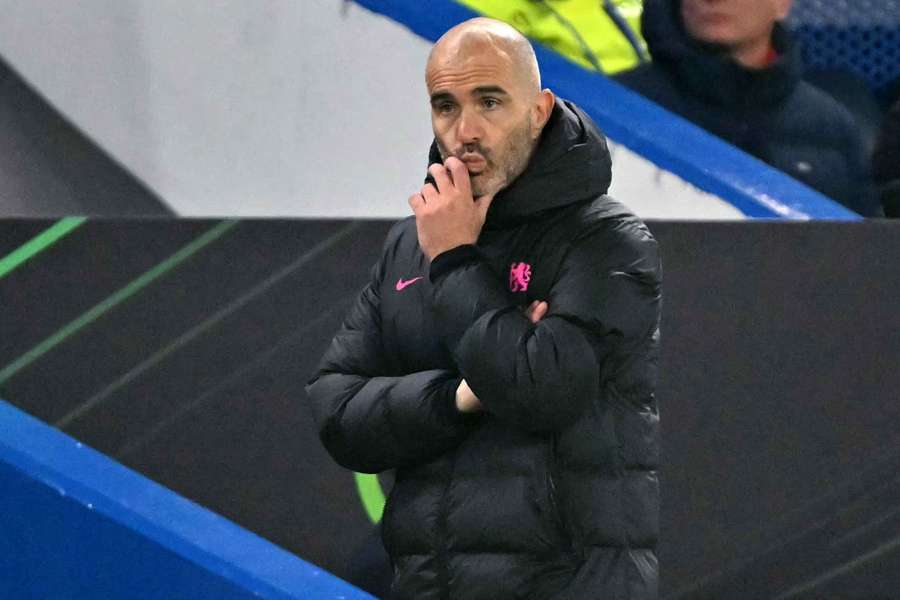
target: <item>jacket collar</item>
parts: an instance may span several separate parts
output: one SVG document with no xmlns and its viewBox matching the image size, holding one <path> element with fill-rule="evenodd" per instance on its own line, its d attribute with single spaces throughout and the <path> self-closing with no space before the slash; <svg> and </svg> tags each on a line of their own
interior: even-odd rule
<svg viewBox="0 0 900 600">
<path fill-rule="evenodd" d="M 537 218 L 547 211 L 606 194 L 611 182 L 611 158 L 604 135 L 592 120 L 573 103 L 558 98 L 529 164 L 520 176 L 494 197 L 487 218 L 485 229 L 496 229 L 508 227 Z M 429 164 L 442 162 L 436 143 L 432 143 L 429 155 Z"/>
</svg>

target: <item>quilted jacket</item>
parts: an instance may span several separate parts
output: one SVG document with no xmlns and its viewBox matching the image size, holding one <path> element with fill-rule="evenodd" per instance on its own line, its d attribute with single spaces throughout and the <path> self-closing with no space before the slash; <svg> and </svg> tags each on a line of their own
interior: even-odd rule
<svg viewBox="0 0 900 600">
<path fill-rule="evenodd" d="M 611 179 L 610 158 L 603 135 L 576 105 L 559 100 L 526 171 L 495 198 L 478 243 L 449 250 L 430 263 L 419 250 L 414 219 L 403 220 L 391 230 L 370 280 L 331 344 L 307 390 L 324 445 L 339 464 L 362 473 L 397 469 L 383 519 L 383 539 L 395 569 L 391 597 L 407 599 L 630 599 L 656 598 L 658 518 L 658 414 L 655 396 L 662 273 L 655 240 L 637 217 L 605 194 Z M 455 409 L 455 390 L 463 377 L 484 405 L 482 413 L 462 414 Z M 534 325 L 522 310 L 535 299 L 549 302 L 549 313 Z"/>
</svg>

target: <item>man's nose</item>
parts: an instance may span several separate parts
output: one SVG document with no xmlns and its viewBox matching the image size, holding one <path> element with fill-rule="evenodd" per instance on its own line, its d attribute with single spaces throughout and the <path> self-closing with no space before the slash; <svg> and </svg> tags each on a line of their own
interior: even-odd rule
<svg viewBox="0 0 900 600">
<path fill-rule="evenodd" d="M 457 123 L 457 137 L 459 142 L 463 144 L 475 142 L 481 140 L 483 133 L 483 128 L 480 116 L 473 111 L 469 110 L 463 110 Z"/>
</svg>

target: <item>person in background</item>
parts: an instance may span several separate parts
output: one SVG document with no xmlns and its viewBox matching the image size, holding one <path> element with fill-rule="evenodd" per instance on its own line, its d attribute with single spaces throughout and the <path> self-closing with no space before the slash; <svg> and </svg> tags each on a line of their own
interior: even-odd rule
<svg viewBox="0 0 900 600">
<path fill-rule="evenodd" d="M 886 217 L 900 218 L 900 99 L 898 99 L 885 118 L 873 155 L 873 176 L 880 192 L 880 197 Z"/>
<path fill-rule="evenodd" d="M 610 75 L 632 67 L 647 60 L 646 47 L 639 33 L 642 0 L 459 0 L 458 2 L 483 15 L 506 22 L 530 39 L 550 48 L 586 68 Z"/>
<path fill-rule="evenodd" d="M 799 49 L 782 23 L 789 13 L 793 0 L 645 0 L 641 28 L 653 61 L 615 76 L 617 81 L 860 214 L 869 217 L 883 216 L 874 192 L 864 147 L 851 114 L 838 101 L 801 79 L 802 69 Z"/>
</svg>

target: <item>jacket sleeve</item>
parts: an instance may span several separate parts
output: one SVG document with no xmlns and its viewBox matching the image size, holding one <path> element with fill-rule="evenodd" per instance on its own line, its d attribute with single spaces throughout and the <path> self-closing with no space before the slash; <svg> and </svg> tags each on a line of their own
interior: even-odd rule
<svg viewBox="0 0 900 600">
<path fill-rule="evenodd" d="M 455 447 L 468 431 L 473 416 L 458 413 L 455 403 L 455 394 L 461 378 L 455 371 L 432 370 L 399 375 L 389 373 L 382 346 L 378 291 L 383 267 L 383 259 L 373 270 L 372 280 L 362 292 L 327 351 L 306 389 L 323 444 L 335 460 L 344 467 L 360 472 L 375 473 L 389 469 L 425 462 Z"/>
<path fill-rule="evenodd" d="M 503 419 L 531 431 L 561 430 L 577 418 L 598 395 L 602 380 L 607 374 L 606 359 L 616 347 L 625 352 L 656 333 L 659 319 L 661 273 L 656 242 L 639 222 L 628 221 L 612 227 L 611 231 L 595 232 L 574 243 L 566 255 L 547 299 L 550 311 L 539 323 L 532 324 L 473 245 L 459 247 L 435 258 L 430 274 L 434 281 L 434 310 L 458 368 L 486 410 Z"/>
</svg>

